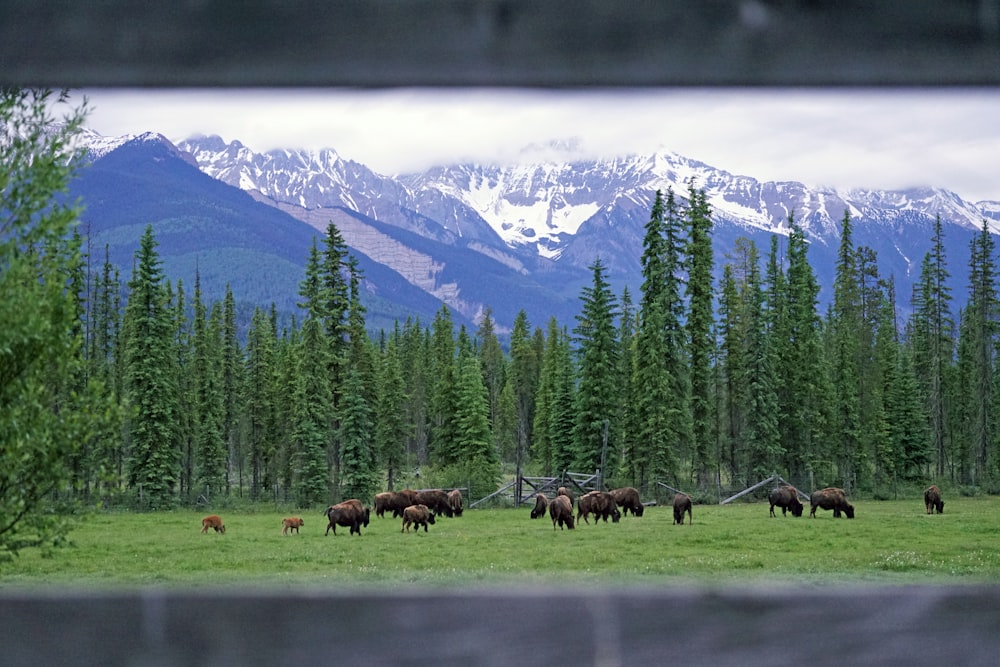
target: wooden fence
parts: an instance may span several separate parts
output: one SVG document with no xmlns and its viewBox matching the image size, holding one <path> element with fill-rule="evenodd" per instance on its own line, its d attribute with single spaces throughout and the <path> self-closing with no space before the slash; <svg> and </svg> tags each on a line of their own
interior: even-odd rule
<svg viewBox="0 0 1000 667">
<path fill-rule="evenodd" d="M 0 593 L 0 662 L 7 667 L 47 665 L 108 667 L 131 665 L 151 666 L 342 665 L 387 666 L 508 666 L 520 664 L 582 665 L 608 667 L 643 665 L 708 665 L 715 667 L 758 665 L 995 665 L 1000 651 L 1000 587 L 942 586 L 789 589 L 779 585 L 767 588 L 527 589 L 352 591 L 346 582 L 344 593 L 281 592 L 167 592 L 155 589 L 104 593 Z"/>
</svg>

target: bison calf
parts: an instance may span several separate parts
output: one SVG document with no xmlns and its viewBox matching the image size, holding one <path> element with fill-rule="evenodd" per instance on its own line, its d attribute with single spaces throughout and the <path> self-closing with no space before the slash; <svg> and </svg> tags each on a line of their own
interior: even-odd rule
<svg viewBox="0 0 1000 667">
<path fill-rule="evenodd" d="M 300 527 L 304 525 L 304 520 L 299 517 L 287 517 L 282 520 L 282 535 L 286 535 L 293 531 L 298 535 Z"/>
<path fill-rule="evenodd" d="M 202 523 L 202 528 L 201 533 L 206 533 L 211 528 L 218 533 L 225 534 L 226 530 L 222 520 L 218 515 L 211 515 L 203 518 Z"/>
<path fill-rule="evenodd" d="M 804 508 L 798 497 L 798 493 L 793 487 L 787 486 L 781 486 L 773 488 L 769 495 L 770 509 L 770 516 L 775 518 L 774 506 L 780 507 L 784 516 L 786 516 L 786 511 L 790 509 L 794 517 L 801 517 Z"/>
<path fill-rule="evenodd" d="M 677 493 L 673 501 L 673 513 L 675 525 L 683 525 L 685 511 L 688 515 L 688 525 L 693 524 L 692 503 L 691 497 L 683 493 Z"/>
<path fill-rule="evenodd" d="M 944 501 L 941 499 L 940 490 L 935 484 L 925 490 L 924 495 L 925 505 L 927 514 L 932 514 L 935 510 L 939 514 L 943 513 Z"/>
<path fill-rule="evenodd" d="M 435 514 L 425 505 L 419 504 L 405 508 L 403 512 L 403 519 L 401 532 L 408 532 L 411 524 L 414 528 L 417 533 L 421 524 L 424 528 L 425 532 L 428 532 L 428 524 L 435 525 Z"/>
<path fill-rule="evenodd" d="M 810 496 L 810 504 L 811 506 L 810 517 L 815 518 L 816 509 L 833 510 L 833 516 L 838 519 L 843 511 L 848 519 L 854 519 L 854 507 L 847 501 L 845 492 L 842 489 L 829 487 L 818 491 L 814 491 Z"/>
</svg>

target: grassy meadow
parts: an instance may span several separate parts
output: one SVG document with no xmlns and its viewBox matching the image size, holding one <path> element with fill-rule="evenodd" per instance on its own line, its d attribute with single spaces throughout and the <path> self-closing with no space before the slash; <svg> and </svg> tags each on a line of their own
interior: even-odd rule
<svg viewBox="0 0 1000 667">
<path fill-rule="evenodd" d="M 70 533 L 68 546 L 49 550 L 27 549 L 10 562 L 0 562 L 0 590 L 107 589 L 153 586 L 186 589 L 245 587 L 318 590 L 351 587 L 395 589 L 405 587 L 575 585 L 668 586 L 677 584 L 714 585 L 788 585 L 952 583 L 1000 583 L 1000 497 L 948 497 L 944 515 L 925 515 L 921 498 L 904 501 L 854 501 L 857 519 L 834 519 L 830 512 L 818 511 L 816 517 L 769 516 L 767 503 L 694 506 L 694 525 L 675 526 L 670 507 L 649 507 L 642 518 L 624 517 L 619 524 L 580 525 L 575 531 L 553 529 L 550 519 L 529 520 L 530 508 L 467 510 L 462 518 L 441 518 L 426 532 L 403 534 L 400 519 L 374 517 L 361 536 L 350 536 L 346 528 L 325 537 L 326 519 L 318 510 L 296 513 L 306 519 L 300 535 L 282 536 L 281 518 L 293 512 L 220 510 L 227 527 L 227 534 L 200 534 L 202 512 L 98 513 L 86 518 Z"/>
</svg>

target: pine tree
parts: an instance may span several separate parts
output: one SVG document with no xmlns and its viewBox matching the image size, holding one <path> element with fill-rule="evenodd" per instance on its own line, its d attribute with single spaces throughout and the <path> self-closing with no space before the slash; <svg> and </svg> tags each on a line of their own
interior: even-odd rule
<svg viewBox="0 0 1000 667">
<path fill-rule="evenodd" d="M 247 435 L 246 454 L 249 460 L 251 498 L 258 500 L 265 487 L 265 473 L 273 457 L 277 434 L 275 427 L 277 408 L 275 404 L 276 384 L 276 341 L 272 325 L 265 312 L 258 308 L 254 311 L 247 337 L 245 375 L 246 379 L 243 396 Z"/>
<path fill-rule="evenodd" d="M 511 336 L 511 344 L 509 371 L 509 376 L 515 410 L 516 426 L 515 463 L 518 471 L 522 470 L 528 453 L 528 449 L 533 440 L 534 417 L 536 409 L 536 399 L 540 370 L 540 362 L 536 354 L 530 335 L 530 325 L 526 312 L 522 309 L 517 314 Z"/>
<path fill-rule="evenodd" d="M 386 473 L 388 490 L 394 490 L 397 476 L 404 467 L 406 455 L 405 443 L 406 439 L 405 405 L 406 401 L 405 386 L 402 367 L 399 356 L 399 341 L 402 335 L 398 328 L 389 338 L 380 359 L 377 384 L 379 388 L 375 408 L 375 447 L 378 454 L 378 464 Z"/>
<path fill-rule="evenodd" d="M 857 269 L 857 260 L 853 244 L 850 214 L 846 211 L 843 220 L 834 287 L 834 298 L 832 318 L 830 325 L 832 339 L 832 380 L 835 391 L 835 402 L 833 432 L 838 434 L 838 442 L 841 449 L 836 455 L 839 462 L 839 472 L 843 486 L 848 493 L 856 484 L 862 462 L 863 453 L 861 443 L 860 370 L 861 344 L 859 336 L 864 325 L 861 315 L 861 299 Z"/>
<path fill-rule="evenodd" d="M 221 371 L 222 375 L 223 417 L 222 425 L 226 456 L 224 481 L 226 485 L 226 493 L 229 494 L 230 478 L 235 463 L 241 455 L 240 428 L 240 398 L 243 388 L 242 368 L 243 360 L 237 332 L 235 298 L 227 282 L 223 308 L 222 348 Z"/>
<path fill-rule="evenodd" d="M 455 354 L 456 343 L 454 329 L 450 311 L 446 305 L 442 305 L 435 317 L 432 327 L 432 382 L 430 408 L 431 420 L 431 430 L 430 453 L 432 462 L 445 466 L 455 463 L 459 460 L 455 419 L 457 403 L 456 389 L 457 385 L 457 374 Z"/>
<path fill-rule="evenodd" d="M 636 337 L 634 395 L 637 429 L 633 451 L 628 455 L 632 478 L 639 487 L 644 487 L 648 482 L 676 478 L 678 466 L 678 452 L 688 433 L 686 422 L 687 409 L 686 366 L 681 338 L 681 299 L 678 275 L 680 266 L 679 216 L 672 190 L 668 190 L 666 201 L 658 190 L 644 236 L 644 251 L 641 259 L 643 279 Z"/>
<path fill-rule="evenodd" d="M 479 360 L 467 351 L 459 356 L 454 424 L 455 432 L 456 458 L 450 464 L 460 468 L 459 476 L 469 480 L 471 497 L 483 497 L 496 490 L 500 472 L 500 465 L 489 428 L 486 389 L 483 384 Z"/>
<path fill-rule="evenodd" d="M 616 314 L 616 301 L 606 280 L 603 262 L 599 258 L 590 266 L 592 281 L 591 286 L 583 288 L 581 298 L 582 303 L 581 314 L 577 316 L 578 324 L 574 331 L 579 361 L 579 373 L 574 434 L 574 464 L 578 469 L 587 471 L 600 469 L 602 454 L 608 436 L 610 423 L 616 416 L 622 399 L 616 377 L 618 365 L 617 333 L 614 324 Z"/>
<path fill-rule="evenodd" d="M 830 459 L 831 454 L 825 448 L 830 388 L 827 379 L 817 306 L 819 288 L 812 268 L 807 259 L 808 246 L 803 232 L 790 215 L 789 225 L 787 277 L 778 278 L 773 269 L 777 247 L 772 245 L 772 258 L 769 264 L 769 278 L 773 278 L 769 296 L 770 322 L 777 347 L 775 351 L 778 375 L 781 446 L 786 453 L 786 467 L 792 479 L 813 487 L 816 483 L 806 475 L 815 472 L 818 463 Z M 830 471 L 820 471 L 826 476 Z"/>
<path fill-rule="evenodd" d="M 947 434 L 949 425 L 946 418 L 949 408 L 947 400 L 947 388 L 954 361 L 954 324 L 950 308 L 951 296 L 947 281 L 950 276 L 947 270 L 941 221 L 939 216 L 935 222 L 932 247 L 923 260 L 919 280 L 914 286 L 913 307 L 910 330 L 913 349 L 913 361 L 925 400 L 930 421 L 930 430 L 935 454 L 934 465 L 937 476 L 942 477 L 946 474 L 948 438 Z"/>
<path fill-rule="evenodd" d="M 338 438 L 341 444 L 339 477 L 341 498 L 355 498 L 364 500 L 373 496 L 379 484 L 380 478 L 376 468 L 375 445 L 372 435 L 373 427 L 370 408 L 363 394 L 363 385 L 360 372 L 354 367 L 349 369 L 344 385 L 341 405 Z"/>
<path fill-rule="evenodd" d="M 712 282 L 713 258 L 711 239 L 711 215 L 704 190 L 697 190 L 690 185 L 689 192 L 687 259 L 688 276 L 687 293 L 689 309 L 686 325 L 687 331 L 690 369 L 692 436 L 692 463 L 698 488 L 704 490 L 709 485 L 713 464 L 711 452 L 714 439 L 713 399 L 711 390 L 712 360 L 715 354 L 715 343 L 713 333 L 713 286 Z"/>
<path fill-rule="evenodd" d="M 179 477 L 179 454 L 176 443 L 175 418 L 177 409 L 176 368 L 172 338 L 174 334 L 161 265 L 152 228 L 147 225 L 136 256 L 136 268 L 129 284 L 129 297 L 125 312 L 127 338 L 125 344 L 127 399 L 132 408 L 129 426 L 130 441 L 128 484 L 138 492 L 143 506 L 153 509 L 165 509 L 174 505 Z"/>
<path fill-rule="evenodd" d="M 499 434 L 496 426 L 499 418 L 500 402 L 500 395 L 506 380 L 506 361 L 495 332 L 495 327 L 492 317 L 492 310 L 488 308 L 484 312 L 476 336 L 479 343 L 479 354 L 483 381 L 487 391 L 489 422 L 495 438 L 494 445 L 499 448 L 499 443 L 496 439 Z"/>
<path fill-rule="evenodd" d="M 296 501 L 302 508 L 326 502 L 329 498 L 331 483 L 329 459 L 335 455 L 329 451 L 333 439 L 331 431 L 335 409 L 331 384 L 330 340 L 324 331 L 327 293 L 324 288 L 324 276 L 318 248 L 314 240 L 307 263 L 305 278 L 300 285 L 299 295 L 304 299 L 301 305 L 307 312 L 293 355 L 296 373 L 292 379 L 293 407 L 289 447 L 285 453 L 285 461 L 290 462 Z"/>
</svg>

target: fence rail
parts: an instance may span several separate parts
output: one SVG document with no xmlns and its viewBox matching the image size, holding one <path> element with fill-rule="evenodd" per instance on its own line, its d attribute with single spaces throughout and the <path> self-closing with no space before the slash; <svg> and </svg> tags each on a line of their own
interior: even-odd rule
<svg viewBox="0 0 1000 667">
<path fill-rule="evenodd" d="M 97 594 L 0 593 L 0 654 L 5 667 L 44 665 L 237 665 L 362 664 L 371 667 L 406 665 L 466 665 L 507 667 L 530 655 L 534 664 L 571 664 L 616 667 L 645 664 L 684 665 L 826 664 L 991 665 L 1000 653 L 1000 586 L 914 586 L 910 587 L 777 589 L 630 589 L 433 590 L 251 593 L 217 592 L 206 594 L 149 589 Z"/>
</svg>

